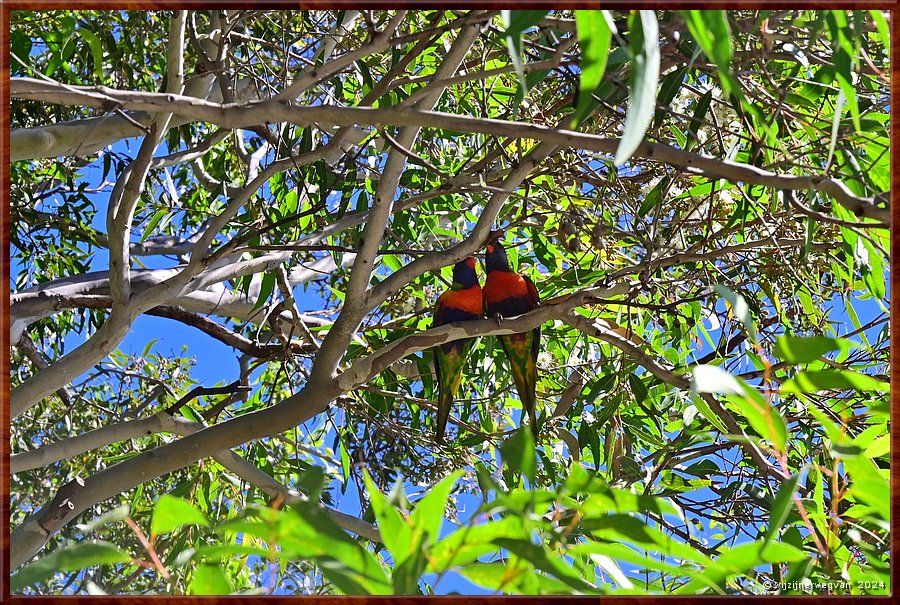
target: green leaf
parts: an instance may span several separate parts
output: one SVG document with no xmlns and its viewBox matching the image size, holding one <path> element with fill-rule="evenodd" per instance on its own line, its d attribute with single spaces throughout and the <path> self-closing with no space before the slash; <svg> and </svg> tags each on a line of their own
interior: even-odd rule
<svg viewBox="0 0 900 605">
<path fill-rule="evenodd" d="M 690 33 L 706 56 L 715 63 L 721 79 L 723 92 L 730 94 L 733 88 L 733 78 L 731 71 L 732 50 L 730 29 L 728 24 L 726 12 L 722 10 L 689 10 L 687 11 L 680 11 L 688 27 Z"/>
<path fill-rule="evenodd" d="M 526 30 L 534 26 L 542 20 L 549 12 L 548 10 L 505 10 L 500 12 L 506 27 L 504 35 L 511 36 L 517 36 Z"/>
<path fill-rule="evenodd" d="M 535 544 L 526 539 L 496 538 L 494 543 L 525 560 L 537 569 L 554 576 L 576 591 L 592 591 L 593 587 L 582 579 L 573 568 L 566 562 L 560 559 L 543 547 Z"/>
<path fill-rule="evenodd" d="M 312 501 L 318 501 L 321 499 L 326 480 L 325 472 L 321 467 L 314 465 L 302 465 L 300 474 L 296 484 L 298 490 L 305 495 Z"/>
<path fill-rule="evenodd" d="M 267 302 L 275 287 L 276 280 L 275 271 L 269 271 L 263 275 L 258 298 L 253 307 L 254 311 L 262 306 Z"/>
<path fill-rule="evenodd" d="M 830 168 L 837 142 L 840 123 L 846 103 L 846 96 L 843 90 L 840 90 L 836 99 L 833 118 L 832 122 L 831 135 L 828 151 L 823 172 L 827 172 Z"/>
<path fill-rule="evenodd" d="M 800 474 L 796 474 L 784 481 L 775 497 L 770 510 L 770 516 L 769 523 L 764 538 L 764 544 L 768 544 L 772 539 L 777 537 L 794 506 L 794 497 L 800 477 Z"/>
<path fill-rule="evenodd" d="M 838 350 L 846 351 L 854 344 L 850 341 L 842 338 L 832 338 L 823 336 L 801 337 L 790 335 L 783 335 L 777 339 L 774 350 L 775 356 L 784 361 L 795 364 L 805 364 L 816 360 L 828 352 Z"/>
<path fill-rule="evenodd" d="M 888 24 L 882 11 L 878 10 L 870 10 L 869 12 L 873 19 L 876 25 L 876 35 L 884 50 L 885 56 L 890 56 L 890 29 Z"/>
<path fill-rule="evenodd" d="M 890 386 L 888 382 L 879 380 L 872 376 L 849 370 L 808 370 L 799 373 L 793 377 L 784 382 L 781 388 L 781 393 L 813 393 L 830 390 L 844 390 L 873 391 L 890 392 Z"/>
<path fill-rule="evenodd" d="M 595 103 L 591 95 L 599 88 L 606 68 L 612 34 L 616 29 L 611 16 L 609 12 L 604 10 L 576 10 L 575 15 L 578 38 L 582 53 L 580 81 L 576 110 L 571 123 L 571 128 L 576 129 L 590 112 Z"/>
<path fill-rule="evenodd" d="M 637 405 L 642 405 L 647 398 L 649 393 L 647 387 L 637 374 L 628 374 L 628 382 L 636 401 Z"/>
<path fill-rule="evenodd" d="M 670 105 L 682 87 L 687 70 L 687 66 L 681 66 L 675 68 L 663 77 L 661 82 L 660 89 L 658 96 L 658 104 L 671 111 Z M 657 126 L 661 124 L 668 112 L 662 109 L 657 109 L 655 118 Z M 676 126 L 676 132 L 679 132 Z"/>
<path fill-rule="evenodd" d="M 874 248 L 870 242 L 863 238 L 859 238 L 858 245 L 861 245 L 866 252 L 867 262 L 860 265 L 861 271 L 863 281 L 874 298 L 880 301 L 884 299 L 886 294 L 886 289 L 882 255 Z"/>
<path fill-rule="evenodd" d="M 831 453 L 834 458 L 843 458 L 859 456 L 863 452 L 862 448 L 855 444 L 849 443 L 836 442 L 831 444 Z"/>
<path fill-rule="evenodd" d="M 691 390 L 696 393 L 713 393 L 726 394 L 726 401 L 731 402 L 733 409 L 748 420 L 750 424 L 759 434 L 773 443 L 780 451 L 784 451 L 787 438 L 786 423 L 777 410 L 773 407 L 754 389 L 739 378 L 716 366 L 708 365 L 698 365 L 693 368 L 691 374 Z M 693 400 L 697 406 L 699 397 Z M 698 405 L 701 412 L 706 415 L 702 408 Z"/>
<path fill-rule="evenodd" d="M 99 565 L 131 562 L 131 557 L 110 543 L 102 541 L 95 541 L 71 545 L 47 555 L 23 567 L 10 577 L 10 592 L 16 592 L 50 578 L 54 573 L 77 571 Z"/>
<path fill-rule="evenodd" d="M 689 151 L 692 150 L 698 141 L 698 134 L 703 126 L 704 121 L 711 105 L 712 92 L 708 91 L 698 100 L 691 118 L 690 127 L 685 144 L 685 150 Z"/>
<path fill-rule="evenodd" d="M 464 471 L 456 471 L 443 479 L 436 485 L 430 489 L 426 495 L 417 502 L 414 510 L 410 517 L 410 521 L 414 528 L 419 529 L 433 542 L 437 541 L 442 521 L 445 515 L 446 503 L 455 484 L 462 475 Z"/>
<path fill-rule="evenodd" d="M 179 412 L 186 418 L 194 422 L 202 424 L 205 422 L 204 418 L 199 414 L 188 404 L 184 404 L 179 408 Z"/>
<path fill-rule="evenodd" d="M 840 88 L 846 99 L 856 131 L 861 132 L 860 114 L 855 85 L 854 60 L 855 50 L 846 35 L 847 27 L 845 10 L 832 10 L 827 12 L 825 17 L 832 45 L 835 74 Z"/>
<path fill-rule="evenodd" d="M 787 543 L 774 541 L 767 543 L 761 541 L 741 545 L 726 550 L 713 564 L 706 567 L 703 574 L 703 581 L 694 580 L 678 588 L 675 594 L 694 594 L 710 582 L 717 584 L 723 584 L 729 577 L 747 572 L 758 566 L 770 563 L 798 562 L 806 559 L 803 551 Z"/>
<path fill-rule="evenodd" d="M 383 543 L 392 554 L 397 564 L 401 563 L 408 556 L 411 545 L 411 529 L 397 509 L 391 504 L 374 483 L 366 470 L 364 469 L 363 478 L 368 496 L 377 520 Z"/>
<path fill-rule="evenodd" d="M 705 419 L 723 434 L 728 434 L 729 430 L 728 429 L 720 417 L 711 409 L 706 401 L 700 396 L 696 394 L 692 394 L 691 401 L 703 417 Z"/>
<path fill-rule="evenodd" d="M 682 470 L 683 473 L 693 475 L 699 477 L 707 477 L 716 474 L 723 474 L 723 472 L 715 462 L 707 459 L 690 465 Z"/>
<path fill-rule="evenodd" d="M 630 81 L 629 105 L 627 110 L 624 131 L 613 162 L 619 167 L 628 161 L 641 143 L 654 115 L 660 71 L 660 54 L 658 44 L 658 23 L 654 12 L 649 10 L 640 10 L 638 20 L 632 16 L 632 46 L 634 50 L 633 65 Z"/>
<path fill-rule="evenodd" d="M 732 56 L 731 35 L 725 11 L 713 10 L 697 10 L 693 11 L 680 11 L 690 33 L 700 48 L 716 65 L 723 92 L 727 95 L 733 95 L 740 101 L 739 108 L 753 117 L 753 124 L 764 131 L 770 144 L 777 133 L 776 128 L 766 120 L 759 108 L 746 98 L 730 66 Z"/>
<path fill-rule="evenodd" d="M 483 563 L 479 562 L 474 564 L 468 565 L 460 569 L 460 574 L 470 582 L 478 586 L 494 591 L 499 591 L 511 583 L 517 577 L 525 572 L 525 568 L 521 567 L 516 569 L 504 563 L 499 562 Z"/>
<path fill-rule="evenodd" d="M 168 212 L 168 209 L 160 209 L 153 215 L 139 240 L 139 243 L 143 243 L 151 234 Z"/>
<path fill-rule="evenodd" d="M 526 477 L 533 483 L 535 476 L 537 459 L 531 428 L 523 425 L 514 431 L 510 437 L 506 439 L 500 447 L 500 454 L 505 465 L 510 469 Z"/>
<path fill-rule="evenodd" d="M 255 556 L 266 560 L 272 553 L 265 548 L 248 544 L 214 544 L 209 546 L 203 546 L 196 549 L 193 554 L 193 558 L 219 559 L 228 556 Z"/>
<path fill-rule="evenodd" d="M 568 553 L 573 556 L 581 554 L 588 554 L 596 564 L 600 565 L 600 562 L 596 560 L 595 556 L 603 556 L 608 557 L 612 560 L 620 563 L 624 561 L 638 566 L 642 569 L 653 569 L 680 576 L 684 576 L 704 582 L 704 575 L 692 569 L 688 566 L 679 566 L 666 563 L 653 556 L 647 556 L 630 548 L 624 544 L 613 542 L 606 543 L 600 542 L 587 542 L 575 546 L 569 549 Z M 718 591 L 717 585 L 710 581 L 706 586 Z"/>
<path fill-rule="evenodd" d="M 194 595 L 225 595 L 231 593 L 233 589 L 224 571 L 221 567 L 206 564 L 202 564 L 197 567 L 194 573 L 188 592 Z"/>
<path fill-rule="evenodd" d="M 710 559 L 692 547 L 677 540 L 654 527 L 645 523 L 639 518 L 624 514 L 606 514 L 596 518 L 585 517 L 580 526 L 598 539 L 613 542 L 635 543 L 649 546 L 652 551 L 664 555 L 679 558 L 706 566 L 711 563 Z"/>
<path fill-rule="evenodd" d="M 502 10 L 501 15 L 506 27 L 504 34 L 511 59 L 518 75 L 525 94 L 527 94 L 527 86 L 522 59 L 521 36 L 523 32 L 538 23 L 550 11 L 544 10 Z"/>
<path fill-rule="evenodd" d="M 890 452 L 890 434 L 884 434 L 872 441 L 866 448 L 864 453 L 867 458 L 874 459 L 885 455 Z"/>
<path fill-rule="evenodd" d="M 264 539 L 275 539 L 281 547 L 283 557 L 293 560 L 314 560 L 327 581 L 332 582 L 338 591 L 344 594 L 391 594 L 392 587 L 379 560 L 360 543 L 348 536 L 325 512 L 317 502 L 302 501 L 296 503 L 277 517 L 278 523 L 273 537 L 270 523 Z M 386 530 L 380 527 L 383 536 Z"/>
<path fill-rule="evenodd" d="M 752 316 L 750 308 L 744 297 L 740 294 L 734 292 L 722 285 L 715 285 L 713 288 L 720 296 L 728 302 L 736 318 L 741 322 L 749 337 L 752 343 L 758 343 L 758 337 L 754 320 Z"/>
<path fill-rule="evenodd" d="M 347 485 L 349 478 L 351 465 L 349 455 L 345 446 L 343 436 L 341 436 L 338 441 L 338 446 L 341 464 L 342 473 L 342 477 L 344 485 Z"/>
<path fill-rule="evenodd" d="M 156 535 L 170 532 L 184 525 L 208 525 L 208 521 L 201 511 L 193 504 L 183 499 L 167 494 L 163 494 L 154 506 L 153 515 L 151 521 L 151 534 Z"/>
<path fill-rule="evenodd" d="M 750 425 L 757 433 L 770 442 L 781 452 L 785 451 L 787 440 L 787 428 L 783 416 L 755 389 L 745 384 L 743 396 L 728 395 L 725 400 L 730 403 L 732 410 L 746 418 Z"/>
<path fill-rule="evenodd" d="M 29 71 L 29 61 L 32 45 L 31 38 L 21 31 L 11 28 L 10 35 L 10 63 L 12 76 L 26 75 Z"/>
<path fill-rule="evenodd" d="M 93 519 L 89 522 L 85 524 L 77 524 L 76 527 L 81 531 L 85 533 L 93 532 L 99 528 L 108 524 L 124 520 L 128 516 L 130 509 L 129 504 L 123 504 L 108 512 Z"/>
<path fill-rule="evenodd" d="M 526 532 L 521 518 L 514 516 L 507 516 L 498 520 L 462 527 L 439 541 L 431 550 L 428 573 L 440 573 L 452 567 L 461 566 L 466 566 L 478 558 L 486 554 L 497 551 L 497 547 L 493 543 L 494 539 L 502 537 L 525 537 Z"/>
<path fill-rule="evenodd" d="M 100 38 L 93 32 L 87 29 L 78 29 L 77 33 L 88 45 L 90 49 L 94 66 L 94 75 L 98 81 L 103 79 L 103 53 Z"/>
<path fill-rule="evenodd" d="M 418 586 L 418 582 L 422 575 L 427 565 L 427 559 L 422 548 L 422 535 L 418 534 L 417 540 L 416 540 L 410 556 L 407 556 L 402 563 L 396 564 L 392 576 L 392 583 L 394 594 L 405 595 L 417 595 L 422 593 Z"/>
<path fill-rule="evenodd" d="M 863 455 L 842 458 L 842 463 L 850 477 L 850 494 L 856 501 L 869 506 L 886 521 L 890 520 L 891 491 L 889 483 L 872 460 Z"/>
</svg>

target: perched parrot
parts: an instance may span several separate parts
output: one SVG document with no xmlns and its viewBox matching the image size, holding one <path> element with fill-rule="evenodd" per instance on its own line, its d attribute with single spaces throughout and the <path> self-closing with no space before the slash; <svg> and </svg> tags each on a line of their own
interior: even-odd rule
<svg viewBox="0 0 900 605">
<path fill-rule="evenodd" d="M 521 315 L 535 308 L 539 302 L 539 296 L 535 286 L 530 278 L 521 276 L 510 269 L 506 251 L 501 244 L 494 242 L 486 245 L 485 264 L 487 275 L 483 291 L 485 311 L 489 317 L 495 317 L 499 319 Z M 540 327 L 527 332 L 498 337 L 507 356 L 519 395 L 532 427 L 532 433 L 537 439 L 536 404 L 537 358 L 540 347 Z"/>
<path fill-rule="evenodd" d="M 435 308 L 433 326 L 440 326 L 448 323 L 483 318 L 483 305 L 482 290 L 476 275 L 476 261 L 472 256 L 454 265 L 452 287 L 438 298 Z M 476 339 L 463 339 L 442 344 L 434 349 L 434 362 L 438 387 L 438 410 L 436 432 L 436 443 L 442 443 L 445 430 L 452 404 L 460 385 L 464 367 Z"/>
</svg>

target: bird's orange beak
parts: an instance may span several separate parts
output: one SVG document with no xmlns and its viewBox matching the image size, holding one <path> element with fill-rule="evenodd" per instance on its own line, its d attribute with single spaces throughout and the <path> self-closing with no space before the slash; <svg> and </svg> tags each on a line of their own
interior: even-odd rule
<svg viewBox="0 0 900 605">
<path fill-rule="evenodd" d="M 486 250 L 488 254 L 492 254 L 494 251 L 494 246 L 490 244 L 486 246 Z"/>
<path fill-rule="evenodd" d="M 476 267 L 476 262 L 474 257 L 469 257 L 464 261 L 466 265 L 473 269 L 477 268 Z"/>
</svg>

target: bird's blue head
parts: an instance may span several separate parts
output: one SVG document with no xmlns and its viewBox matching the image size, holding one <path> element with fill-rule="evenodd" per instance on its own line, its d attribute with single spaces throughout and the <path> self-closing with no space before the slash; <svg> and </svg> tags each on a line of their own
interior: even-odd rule
<svg viewBox="0 0 900 605">
<path fill-rule="evenodd" d="M 504 247 L 498 242 L 488 243 L 485 249 L 485 268 L 487 272 L 496 271 L 510 271 L 509 263 L 507 253 Z"/>
<path fill-rule="evenodd" d="M 453 275 L 453 282 L 454 286 L 460 289 L 469 288 L 479 284 L 476 273 L 476 262 L 474 257 L 468 257 L 454 266 Z"/>
</svg>

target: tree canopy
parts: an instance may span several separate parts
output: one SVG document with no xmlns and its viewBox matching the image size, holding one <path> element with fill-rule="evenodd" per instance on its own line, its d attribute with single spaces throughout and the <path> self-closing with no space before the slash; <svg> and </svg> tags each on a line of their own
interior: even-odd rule
<svg viewBox="0 0 900 605">
<path fill-rule="evenodd" d="M 117 594 L 443 594 L 454 592 L 529 594 L 889 594 L 889 15 L 880 11 L 194 10 L 186 11 L 11 11 L 10 315 L 11 553 L 13 592 Z M 542 303 L 526 315 L 432 326 L 433 304 L 452 281 L 452 265 L 482 251 L 500 233 L 515 269 L 535 281 Z M 477 336 L 442 445 L 434 440 L 437 387 L 432 367 L 433 346 Z M 533 438 L 498 337 L 539 327 L 537 440 Z"/>
</svg>

